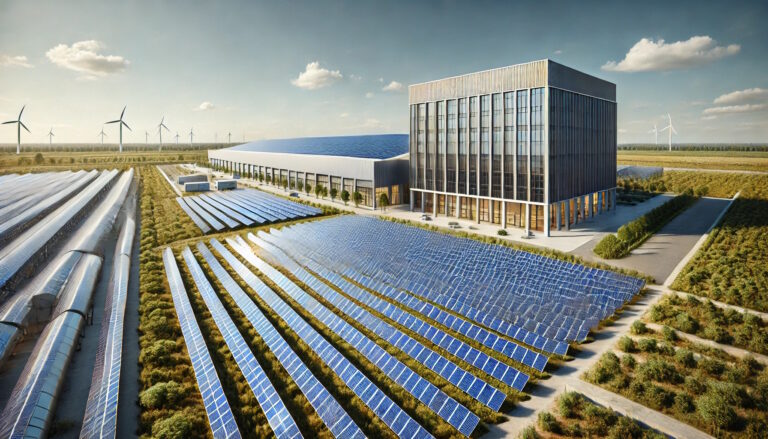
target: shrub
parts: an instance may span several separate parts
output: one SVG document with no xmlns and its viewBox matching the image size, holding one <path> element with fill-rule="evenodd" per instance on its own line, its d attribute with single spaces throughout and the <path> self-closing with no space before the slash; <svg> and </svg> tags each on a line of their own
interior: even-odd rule
<svg viewBox="0 0 768 439">
<path fill-rule="evenodd" d="M 193 425 L 187 418 L 185 414 L 181 412 L 178 412 L 173 415 L 165 419 L 162 419 L 154 423 L 152 430 L 152 437 L 160 439 L 186 439 L 192 435 Z"/>
<path fill-rule="evenodd" d="M 533 426 L 528 426 L 520 433 L 519 438 L 522 439 L 537 439 L 540 437 L 539 436 L 536 430 Z"/>
<path fill-rule="evenodd" d="M 593 381 L 599 384 L 609 381 L 621 373 L 620 365 L 618 357 L 612 352 L 606 352 L 600 359 L 589 374 L 589 378 Z"/>
<path fill-rule="evenodd" d="M 635 352 L 637 347 L 635 341 L 631 338 L 627 336 L 622 336 L 618 342 L 618 347 L 621 351 L 629 353 Z"/>
<path fill-rule="evenodd" d="M 40 165 L 44 163 L 44 158 L 42 154 L 42 153 L 39 152 L 35 154 L 34 159 L 34 163 L 38 165 Z"/>
<path fill-rule="evenodd" d="M 709 374 L 717 377 L 721 375 L 724 371 L 726 367 L 725 363 L 719 360 L 706 357 L 704 357 L 699 360 L 698 364 L 699 368 Z"/>
<path fill-rule="evenodd" d="M 694 394 L 697 395 L 703 394 L 707 389 L 706 383 L 699 378 L 695 376 L 686 376 L 684 385 L 685 389 Z"/>
<path fill-rule="evenodd" d="M 702 333 L 703 337 L 714 341 L 718 343 L 725 344 L 733 344 L 733 337 L 725 329 L 720 326 L 717 326 L 715 322 L 705 327 Z"/>
<path fill-rule="evenodd" d="M 698 331 L 699 325 L 698 321 L 685 312 L 681 312 L 675 319 L 675 324 L 676 328 L 682 331 L 687 333 L 694 334 Z"/>
<path fill-rule="evenodd" d="M 643 437 L 643 431 L 636 421 L 630 418 L 624 416 L 620 416 L 614 426 L 610 430 L 608 436 L 609 439 L 639 439 Z"/>
<path fill-rule="evenodd" d="M 678 412 L 683 413 L 688 413 L 693 412 L 695 408 L 693 400 L 691 396 L 686 393 L 680 393 L 675 395 L 674 402 L 674 407 Z"/>
<path fill-rule="evenodd" d="M 657 344 L 655 339 L 649 338 L 642 338 L 638 343 L 638 348 L 643 352 L 652 353 L 657 351 Z"/>
<path fill-rule="evenodd" d="M 633 334 L 640 335 L 644 334 L 648 332 L 648 329 L 644 322 L 640 321 L 641 320 L 637 320 L 632 324 L 631 329 L 631 333 Z"/>
<path fill-rule="evenodd" d="M 147 347 L 142 349 L 139 360 L 142 364 L 152 364 L 156 366 L 172 366 L 171 359 L 172 353 L 177 350 L 177 345 L 175 341 L 171 340 L 157 340 Z"/>
<path fill-rule="evenodd" d="M 174 381 L 170 381 L 156 384 L 142 392 L 139 397 L 142 406 L 151 409 L 160 408 L 167 404 L 171 406 L 175 406 L 180 401 L 186 397 L 186 393 L 180 384 Z"/>
<path fill-rule="evenodd" d="M 671 342 L 674 342 L 678 340 L 678 336 L 675 330 L 665 325 L 662 329 L 662 334 L 664 339 Z"/>
<path fill-rule="evenodd" d="M 621 362 L 622 366 L 623 366 L 631 370 L 635 368 L 636 364 L 636 360 L 633 356 L 629 354 L 624 354 L 626 355 L 622 356 Z"/>
<path fill-rule="evenodd" d="M 684 367 L 688 368 L 692 368 L 696 366 L 696 361 L 694 356 L 692 352 L 686 349 L 680 349 L 676 351 L 674 358 L 677 363 Z"/>
<path fill-rule="evenodd" d="M 683 381 L 682 377 L 673 366 L 663 359 L 655 358 L 651 358 L 644 363 L 640 364 L 637 368 L 637 376 L 641 379 L 647 381 L 654 381 L 672 383 L 682 382 Z"/>
<path fill-rule="evenodd" d="M 649 384 L 646 388 L 645 399 L 650 407 L 657 409 L 657 410 L 673 406 L 675 394 L 661 387 L 654 384 Z"/>
<path fill-rule="evenodd" d="M 703 420 L 717 428 L 721 428 L 730 429 L 737 422 L 737 416 L 734 410 L 717 394 L 708 392 L 697 400 L 696 410 Z"/>
<path fill-rule="evenodd" d="M 508 234 L 508 232 L 504 229 L 500 229 L 497 231 L 497 235 L 502 236 L 507 236 Z"/>
<path fill-rule="evenodd" d="M 547 432 L 558 434 L 562 432 L 561 426 L 554 416 L 550 412 L 543 411 L 538 414 L 538 424 L 541 429 Z"/>
<path fill-rule="evenodd" d="M 579 407 L 582 401 L 582 396 L 578 393 L 572 391 L 568 392 L 565 392 L 559 396 L 557 403 L 558 405 L 558 410 L 561 415 L 566 418 L 571 418 L 576 416 Z"/>
<path fill-rule="evenodd" d="M 586 421 L 588 433 L 595 436 L 606 436 L 609 430 L 618 420 L 618 415 L 612 410 L 608 408 L 604 408 L 593 404 L 588 404 L 584 410 L 584 417 Z"/>
<path fill-rule="evenodd" d="M 605 259 L 615 259 L 621 257 L 625 251 L 623 242 L 613 234 L 608 234 L 598 242 L 593 251 L 599 256 Z"/>
</svg>

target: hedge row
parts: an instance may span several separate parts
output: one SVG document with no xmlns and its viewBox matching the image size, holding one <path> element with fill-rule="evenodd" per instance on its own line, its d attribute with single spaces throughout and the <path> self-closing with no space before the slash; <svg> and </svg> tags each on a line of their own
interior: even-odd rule
<svg viewBox="0 0 768 439">
<path fill-rule="evenodd" d="M 617 259 L 625 256 L 633 249 L 641 244 L 667 223 L 694 203 L 697 199 L 690 190 L 653 209 L 644 215 L 620 227 L 616 235 L 610 234 L 606 236 L 595 246 L 594 251 L 597 255 L 605 259 Z"/>
</svg>

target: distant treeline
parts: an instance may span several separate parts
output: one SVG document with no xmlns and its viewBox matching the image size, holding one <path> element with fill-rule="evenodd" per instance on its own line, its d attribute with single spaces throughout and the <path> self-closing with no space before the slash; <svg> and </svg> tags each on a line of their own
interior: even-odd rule
<svg viewBox="0 0 768 439">
<path fill-rule="evenodd" d="M 768 151 L 768 144 L 763 144 L 757 143 L 753 144 L 749 143 L 739 144 L 706 144 L 697 143 L 693 144 L 672 144 L 672 151 L 736 151 L 759 152 L 764 152 Z M 633 150 L 642 151 L 668 151 L 668 145 L 644 144 L 622 144 L 617 147 L 619 151 L 624 150 L 629 151 Z"/>
<path fill-rule="evenodd" d="M 117 151 L 119 148 L 117 144 L 89 144 L 73 143 L 71 144 L 54 144 L 49 146 L 48 144 L 22 144 L 21 149 L 22 153 L 37 152 L 104 152 Z M 163 144 L 162 151 L 192 151 L 224 148 L 236 145 L 236 143 L 201 143 L 192 145 L 186 144 Z M 123 144 L 123 151 L 132 152 L 137 152 L 158 151 L 158 144 Z M 16 153 L 16 144 L 2 144 L 0 147 L 0 152 L 5 153 Z"/>
</svg>

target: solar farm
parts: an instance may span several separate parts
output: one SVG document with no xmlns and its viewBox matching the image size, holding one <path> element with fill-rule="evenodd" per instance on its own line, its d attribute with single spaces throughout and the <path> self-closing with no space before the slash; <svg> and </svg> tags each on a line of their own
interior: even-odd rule
<svg viewBox="0 0 768 439">
<path fill-rule="evenodd" d="M 218 437 L 247 436 L 248 415 L 237 413 L 240 396 L 221 383 L 231 378 L 217 376 L 217 371 L 243 376 L 242 392 L 252 393 L 272 434 L 279 437 L 317 436 L 350 437 L 440 437 L 477 434 L 479 425 L 492 421 L 542 377 L 552 355 L 562 359 L 571 343 L 584 341 L 589 331 L 633 297 L 644 285 L 643 281 L 616 273 L 567 263 L 520 251 L 368 217 L 349 215 L 302 222 L 278 229 L 265 227 L 163 250 L 163 265 L 213 436 Z M 207 348 L 200 323 L 214 326 L 228 349 L 227 366 L 218 366 Z M 309 430 L 303 418 L 288 408 L 295 399 L 305 401 L 321 424 Z M 289 399 L 283 389 L 296 386 L 299 395 Z M 270 351 L 279 368 L 268 363 L 265 351 Z M 265 370 L 279 370 L 270 376 Z"/>
<path fill-rule="evenodd" d="M 123 172 L 117 170 L 65 172 L 1 176 L 0 187 L 21 189 L 3 190 L 0 196 L 0 344 L 0 378 L 14 386 L 1 389 L 4 402 L 0 422 L 0 437 L 44 437 L 49 433 L 59 400 L 69 379 L 68 368 L 73 360 L 84 361 L 80 352 L 85 326 L 92 326 L 94 315 L 102 316 L 95 354 L 91 365 L 92 377 L 77 384 L 78 404 L 82 421 L 81 437 L 109 437 L 115 435 L 118 395 L 121 371 L 123 327 L 133 244 L 136 231 L 136 187 L 133 169 Z M 105 305 L 99 315 L 93 311 L 96 295 Z M 108 277 L 109 283 L 99 283 L 100 277 Z M 25 346 L 33 346 L 25 355 Z"/>
<path fill-rule="evenodd" d="M 238 228 L 251 226 L 319 215 L 321 210 L 313 207 L 289 201 L 264 192 L 250 189 L 213 192 L 196 196 L 178 197 L 176 199 L 182 209 L 203 233 L 216 232 Z"/>
</svg>

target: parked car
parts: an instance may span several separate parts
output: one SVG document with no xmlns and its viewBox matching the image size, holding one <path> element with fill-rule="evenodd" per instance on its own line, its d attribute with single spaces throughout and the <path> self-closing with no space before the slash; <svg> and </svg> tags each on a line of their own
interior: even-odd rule
<svg viewBox="0 0 768 439">
<path fill-rule="evenodd" d="M 299 194 L 296 192 L 292 192 L 288 195 L 291 197 L 299 198 Z"/>
</svg>

